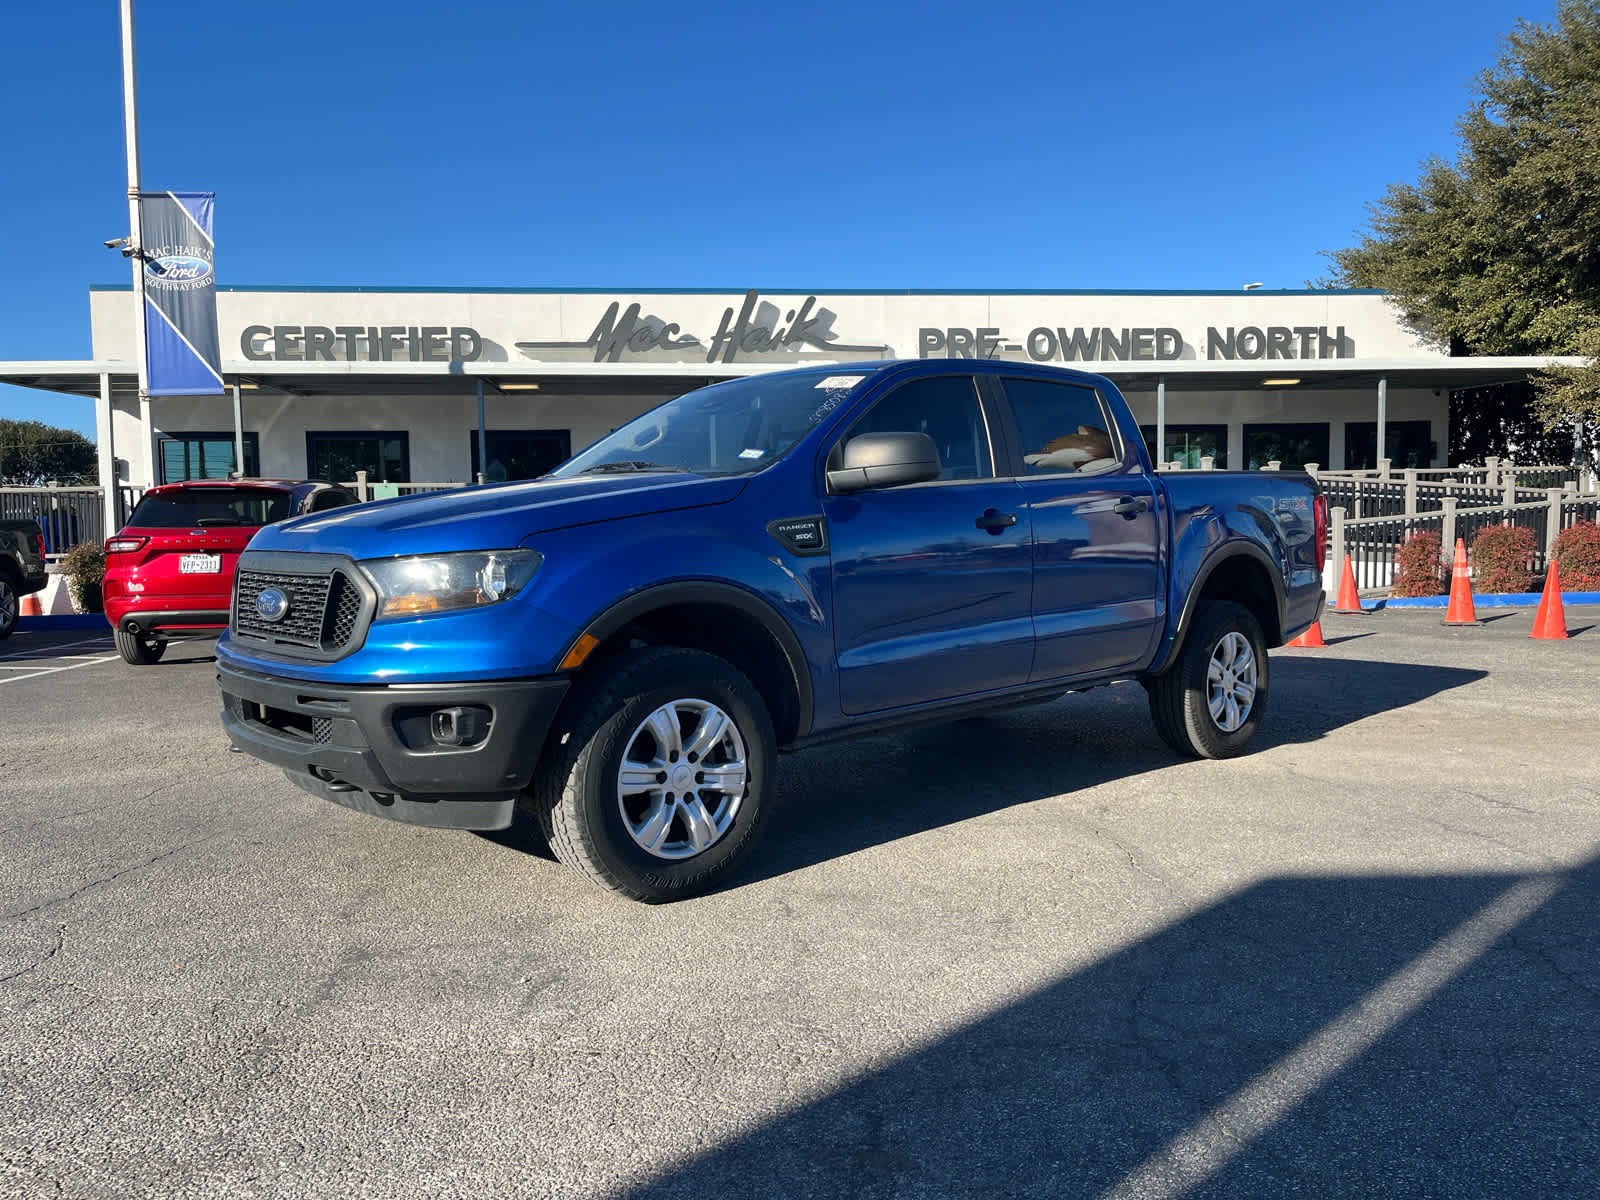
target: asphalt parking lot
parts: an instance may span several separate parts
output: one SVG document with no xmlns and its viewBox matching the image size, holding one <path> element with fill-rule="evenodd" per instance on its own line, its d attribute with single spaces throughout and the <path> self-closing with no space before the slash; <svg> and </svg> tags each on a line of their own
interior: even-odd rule
<svg viewBox="0 0 1600 1200">
<path fill-rule="evenodd" d="M 419 830 L 350 813 L 300 793 L 262 763 L 225 752 L 207 641 L 185 643 L 155 667 L 129 668 L 96 632 L 19 632 L 0 653 L 0 1194 L 57 1197 L 884 1197 L 1591 1196 L 1600 1162 L 1600 771 L 1600 610 L 1568 608 L 1569 642 L 1530 641 L 1531 610 L 1497 610 L 1480 629 L 1443 628 L 1437 610 L 1327 618 L 1327 649 L 1273 652 L 1270 713 L 1255 753 L 1230 763 L 1177 762 L 1153 734 L 1140 688 L 1125 685 L 987 718 L 809 751 L 785 759 L 778 816 L 734 887 L 675 907 L 638 907 L 595 890 L 551 861 L 524 829 L 497 837 Z"/>
</svg>

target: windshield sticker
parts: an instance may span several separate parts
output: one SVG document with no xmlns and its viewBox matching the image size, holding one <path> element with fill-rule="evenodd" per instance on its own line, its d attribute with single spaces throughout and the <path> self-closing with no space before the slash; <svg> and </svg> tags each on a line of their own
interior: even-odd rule
<svg viewBox="0 0 1600 1200">
<path fill-rule="evenodd" d="M 759 459 L 765 456 L 765 451 L 761 449 L 748 448 L 740 451 L 739 458 L 744 459 Z"/>
<path fill-rule="evenodd" d="M 853 387 L 861 382 L 866 377 L 862 375 L 828 376 L 814 386 L 819 390 L 832 390 Z"/>
</svg>

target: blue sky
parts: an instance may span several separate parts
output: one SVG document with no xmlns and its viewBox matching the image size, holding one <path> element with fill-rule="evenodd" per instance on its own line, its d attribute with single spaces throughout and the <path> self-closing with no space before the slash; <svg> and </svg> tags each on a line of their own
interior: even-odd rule
<svg viewBox="0 0 1600 1200">
<path fill-rule="evenodd" d="M 1127 289 L 1300 288 L 1328 273 L 1322 252 L 1352 244 L 1389 183 L 1414 179 L 1422 159 L 1455 154 L 1455 123 L 1516 20 L 1552 21 L 1553 0 L 1347 0 L 1338 6 L 1271 3 L 904 3 L 607 3 L 282 0 L 263 6 L 199 0 L 135 0 L 142 181 L 147 189 L 214 190 L 220 285 L 836 289 Z M 88 287 L 129 281 L 128 263 L 101 244 L 128 231 L 118 0 L 8 4 L 0 23 L 7 67 L 0 74 L 0 222 L 10 232 L 8 286 L 0 291 L 0 360 L 89 358 Z M 0 386 L 0 416 L 48 421 L 94 435 L 90 402 Z"/>
</svg>

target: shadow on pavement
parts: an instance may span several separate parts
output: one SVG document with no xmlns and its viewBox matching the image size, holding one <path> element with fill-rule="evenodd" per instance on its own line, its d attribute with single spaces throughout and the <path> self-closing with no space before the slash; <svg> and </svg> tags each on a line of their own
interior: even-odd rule
<svg viewBox="0 0 1600 1200">
<path fill-rule="evenodd" d="M 1600 969 L 1591 932 L 1600 883 L 1593 861 L 1572 874 L 1269 879 L 627 1193 L 638 1200 L 712 1196 L 963 1197 L 1514 1196 L 1588 1195 L 1600 1157 Z"/>
<path fill-rule="evenodd" d="M 729 886 L 770 877 L 1019 804 L 1064 795 L 1116 779 L 1170 769 L 1183 762 L 1155 734 L 1143 688 L 1128 684 L 1065 697 L 1047 704 L 886 735 L 821 746 L 786 757 L 780 765 L 778 806 L 752 858 Z M 1272 657 L 1269 708 L 1254 749 L 1258 753 L 1277 745 L 1314 741 L 1340 727 L 1407 706 L 1486 677 L 1482 670 L 1290 655 Z"/>
</svg>

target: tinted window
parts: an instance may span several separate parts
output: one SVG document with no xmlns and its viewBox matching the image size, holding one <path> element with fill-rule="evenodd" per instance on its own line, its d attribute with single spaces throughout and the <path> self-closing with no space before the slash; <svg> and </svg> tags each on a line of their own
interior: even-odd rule
<svg viewBox="0 0 1600 1200">
<path fill-rule="evenodd" d="M 1156 429 L 1154 425 L 1140 426 L 1151 460 L 1160 463 L 1181 463 L 1186 469 L 1200 469 L 1204 457 L 1212 457 L 1214 469 L 1227 469 L 1227 427 L 1223 425 L 1178 425 L 1168 424 L 1165 428 L 1165 447 L 1163 453 L 1157 453 L 1155 445 Z"/>
<path fill-rule="evenodd" d="M 410 478 L 409 457 L 409 436 L 405 433 L 308 432 L 307 439 L 308 478 L 344 483 L 356 481 L 358 471 L 367 471 L 368 482 L 408 482 Z"/>
<path fill-rule="evenodd" d="M 290 515 L 291 496 L 287 493 L 241 489 L 209 488 L 162 494 L 151 493 L 141 499 L 127 522 L 127 527 L 150 528 L 199 528 L 217 526 L 258 526 L 282 520 Z"/>
<path fill-rule="evenodd" d="M 484 440 L 487 456 L 487 467 L 480 467 L 479 440 L 477 430 L 469 432 L 469 449 L 472 479 L 476 480 L 480 470 L 487 483 L 523 480 L 538 478 L 563 462 L 571 455 L 570 430 L 486 430 Z"/>
<path fill-rule="evenodd" d="M 993 474 L 989 437 L 973 379 L 969 376 L 948 376 L 914 380 L 900 387 L 873 406 L 851 429 L 846 439 L 867 433 L 920 432 L 930 436 L 938 449 L 942 469 L 940 480 L 991 478 Z"/>
<path fill-rule="evenodd" d="M 1278 461 L 1283 469 L 1301 470 L 1306 463 L 1314 462 L 1320 465 L 1328 463 L 1329 429 L 1328 423 L 1289 423 L 1277 424 L 1244 425 L 1246 466 L 1253 470 L 1267 466 L 1271 461 Z"/>
<path fill-rule="evenodd" d="M 1030 473 L 1053 473 L 1103 470 L 1119 464 L 1121 457 L 1112 427 L 1094 390 L 1083 386 L 1035 380 L 1004 379 L 1004 387 L 1018 430 L 1024 463 Z"/>
<path fill-rule="evenodd" d="M 241 473 L 235 458 L 235 442 L 233 433 L 192 433 L 160 437 L 159 444 L 160 483 L 170 483 L 196 479 L 225 479 L 236 473 L 251 475 L 259 474 L 258 434 L 254 432 L 244 433 L 245 466 Z"/>
<path fill-rule="evenodd" d="M 341 490 L 328 489 L 317 493 L 312 497 L 306 511 L 311 512 L 319 512 L 356 503 L 355 496 Z"/>
</svg>

